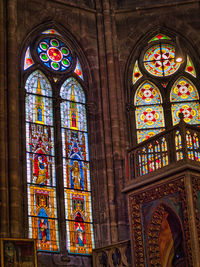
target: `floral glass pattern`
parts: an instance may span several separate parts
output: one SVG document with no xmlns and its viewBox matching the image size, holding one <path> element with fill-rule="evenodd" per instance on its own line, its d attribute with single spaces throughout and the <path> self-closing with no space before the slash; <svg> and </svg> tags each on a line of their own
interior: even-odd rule
<svg viewBox="0 0 200 267">
<path fill-rule="evenodd" d="M 54 38 L 52 38 L 48 37 L 50 38 L 45 38 L 41 40 L 40 41 L 37 48 L 37 52 L 40 59 L 43 64 L 49 68 L 55 71 L 65 71 L 69 69 L 71 67 L 72 63 L 72 57 L 71 52 L 67 46 L 61 40 Z"/>
<path fill-rule="evenodd" d="M 55 162 L 54 139 L 53 116 L 52 93 L 52 89 L 50 84 L 44 74 L 39 70 L 32 73 L 28 78 L 25 85 L 26 95 L 25 101 L 26 119 L 26 144 L 27 178 L 28 209 L 29 225 L 29 237 L 37 240 L 37 249 L 43 251 L 59 251 L 58 224 L 57 216 L 56 193 Z"/>
<path fill-rule="evenodd" d="M 172 105 L 172 115 L 173 125 L 177 124 L 179 121 L 179 113 L 183 113 L 184 115 L 184 120 L 186 123 L 193 124 L 198 124 L 200 123 L 199 102 L 199 96 L 196 88 L 192 83 L 191 81 L 184 77 L 180 77 L 174 84 L 171 90 L 170 99 L 170 100 L 173 104 Z"/>
<path fill-rule="evenodd" d="M 140 70 L 138 65 L 138 61 L 136 61 L 134 66 L 132 80 L 133 84 L 134 84 L 143 76 Z"/>
<path fill-rule="evenodd" d="M 162 101 L 160 93 L 158 89 L 153 83 L 146 81 L 137 89 L 135 96 L 135 101 L 136 109 L 135 113 L 136 119 L 137 137 L 139 142 L 143 141 L 160 132 L 161 132 L 164 127 L 164 118 L 162 105 Z M 148 131 L 146 130 L 149 129 Z"/>
<path fill-rule="evenodd" d="M 60 106 L 61 110 L 62 151 L 63 159 L 63 170 L 65 194 L 66 223 L 67 233 L 67 243 L 69 253 L 91 254 L 94 244 L 92 218 L 91 195 L 90 177 L 89 156 L 88 144 L 87 127 L 85 104 L 85 95 L 83 90 L 79 83 L 73 78 L 69 78 L 63 84 L 60 91 L 60 95 L 63 100 Z"/>
<path fill-rule="evenodd" d="M 165 44 L 161 43 L 163 44 L 157 44 L 149 48 L 146 52 L 143 59 L 144 66 L 145 68 L 151 75 L 159 77 L 169 76 L 173 74 L 179 69 L 180 65 L 180 63 L 176 63 L 174 59 L 175 57 L 175 49 L 173 45 L 169 44 Z"/>
</svg>

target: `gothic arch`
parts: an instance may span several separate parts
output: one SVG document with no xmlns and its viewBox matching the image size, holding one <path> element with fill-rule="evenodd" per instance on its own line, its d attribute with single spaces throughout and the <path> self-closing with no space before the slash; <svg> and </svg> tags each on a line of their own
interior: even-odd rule
<svg viewBox="0 0 200 267">
<path fill-rule="evenodd" d="M 28 203 L 24 199 L 25 207 L 24 217 L 26 218 L 25 226 L 26 232 L 29 232 L 29 236 L 37 239 L 37 249 L 41 251 L 59 251 L 59 244 L 63 245 L 66 239 L 64 235 L 67 235 L 68 240 L 66 245 L 69 252 L 74 253 L 91 254 L 94 245 L 91 194 L 90 175 L 89 160 L 88 131 L 89 121 L 87 115 L 86 105 L 90 100 L 91 91 L 88 84 L 93 82 L 88 80 L 90 73 L 87 60 L 82 50 L 70 33 L 53 23 L 48 23 L 39 26 L 33 30 L 24 42 L 21 55 L 24 60 L 21 60 L 21 88 L 26 89 L 20 93 L 22 107 L 21 111 L 22 135 L 22 145 L 24 149 L 22 150 L 24 162 L 23 167 L 24 185 L 24 195 L 28 195 Z M 80 208 L 73 205 L 73 199 L 80 199 L 84 203 L 82 209 L 83 223 L 87 225 L 88 244 L 84 243 L 84 248 L 69 240 L 74 240 L 74 227 L 75 221 L 72 213 Z M 35 213 L 34 207 L 39 205 L 43 208 L 53 210 L 45 220 L 51 221 L 50 226 L 53 230 L 49 232 L 52 236 L 46 245 L 45 237 L 41 241 L 39 233 L 48 225 L 44 221 L 37 223 L 41 216 L 39 212 Z M 52 90 L 52 95 L 45 94 L 46 88 L 44 84 L 40 82 L 42 79 L 38 73 L 43 74 L 43 79 L 48 81 Z M 69 92 L 67 98 L 61 93 L 61 89 L 64 85 Z M 29 85 L 32 89 L 28 90 L 25 85 L 29 76 L 33 78 Z M 42 153 L 43 140 L 48 147 L 46 154 Z M 47 204 L 44 204 L 44 193 L 49 194 Z M 84 101 L 81 101 L 78 96 L 80 89 L 83 95 Z M 39 186 L 47 186 L 46 191 L 40 192 Z M 35 120 L 36 109 L 39 113 L 39 120 Z M 72 116 L 76 113 L 76 121 L 74 126 Z M 75 151 L 73 156 L 68 153 L 69 149 Z M 43 114 L 39 105 L 45 106 Z M 29 119 L 26 114 L 32 114 L 33 119 Z M 42 121 L 44 114 L 49 121 Z M 32 77 L 32 73 L 37 73 L 36 77 Z M 37 193 L 39 202 L 35 201 Z M 74 156 L 80 154 L 78 159 Z M 43 207 L 40 204 L 40 197 L 42 202 Z M 73 190 L 79 190 L 76 194 Z M 61 246 L 61 251 L 65 248 Z M 38 150 L 37 146 L 42 147 Z M 32 98 L 31 102 L 27 100 Z M 51 164 L 51 170 L 48 169 Z M 51 173 L 51 179 L 48 177 Z M 66 86 L 67 79 L 69 82 Z M 35 230 L 31 229 L 35 226 Z"/>
<path fill-rule="evenodd" d="M 200 87 L 198 70 L 199 64 L 196 59 L 197 58 L 196 53 L 190 43 L 186 38 L 172 30 L 162 27 L 157 27 L 146 33 L 139 41 L 133 49 L 130 55 L 126 65 L 125 77 L 126 99 L 127 106 L 126 107 L 128 112 L 127 121 L 131 146 L 135 145 L 136 143 L 135 133 L 137 129 L 135 125 L 136 121 L 134 98 L 135 93 L 144 81 L 148 80 L 157 86 L 160 90 L 163 101 L 165 127 L 168 129 L 172 124 L 172 113 L 170 109 L 170 100 L 169 98 L 171 89 L 174 84 L 179 77 L 183 76 L 188 79 L 198 88 Z M 185 60 L 182 64 L 179 64 L 178 68 L 174 71 L 164 76 L 164 68 L 163 71 L 163 75 L 156 75 L 149 72 L 145 65 L 144 56 L 153 46 L 159 45 L 163 47 L 165 44 L 171 46 L 174 51 L 175 51 L 176 36 L 178 36 L 184 48 Z M 185 70 L 189 63 L 187 62 L 191 62 L 196 70 L 195 76 Z M 157 39 L 157 41 L 152 42 L 151 39 L 152 38 L 160 33 L 167 36 L 166 40 Z M 133 73 L 134 69 L 138 69 L 137 70 L 138 79 L 133 80 Z"/>
</svg>

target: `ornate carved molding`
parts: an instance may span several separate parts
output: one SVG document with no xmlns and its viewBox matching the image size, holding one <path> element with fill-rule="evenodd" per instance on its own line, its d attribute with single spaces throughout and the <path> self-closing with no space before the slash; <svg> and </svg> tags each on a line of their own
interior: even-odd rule
<svg viewBox="0 0 200 267">
<path fill-rule="evenodd" d="M 198 191 L 200 191 L 200 182 L 199 178 L 195 177 L 192 178 L 193 195 L 193 199 L 195 211 L 195 218 L 198 235 L 198 238 L 200 244 L 200 212 L 199 208 L 200 208 L 198 205 Z"/>
<path fill-rule="evenodd" d="M 180 180 L 176 180 L 165 183 L 166 184 L 154 185 L 152 188 L 145 191 L 134 193 L 129 194 L 129 200 L 131 216 L 131 222 L 130 222 L 132 230 L 132 238 L 134 246 L 133 249 L 135 256 L 134 258 L 135 262 L 135 266 L 145 266 L 145 259 L 144 242 L 142 232 L 141 204 L 150 202 L 154 200 L 159 199 L 164 197 L 175 193 L 179 193 L 180 197 L 180 203 L 182 207 L 183 215 L 183 221 L 182 221 L 184 233 L 184 238 L 186 245 L 186 252 L 188 260 L 189 266 L 193 265 L 192 261 L 191 240 L 189 229 L 188 218 L 188 211 L 187 207 L 185 187 L 183 178 L 178 179 Z M 150 253 L 150 261 L 151 266 L 159 266 L 160 262 L 159 253 Z M 159 230 L 155 232 L 155 237 L 151 241 L 149 240 L 150 243 L 155 246 L 154 252 L 158 249 L 156 242 L 156 234 Z M 163 212 L 162 209 L 159 209 L 161 217 Z M 153 234 L 153 232 L 150 233 Z"/>
</svg>

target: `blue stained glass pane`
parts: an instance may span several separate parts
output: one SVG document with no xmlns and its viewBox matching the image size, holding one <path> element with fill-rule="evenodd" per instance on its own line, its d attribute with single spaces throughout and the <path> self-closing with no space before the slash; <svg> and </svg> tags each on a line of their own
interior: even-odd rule
<svg viewBox="0 0 200 267">
<path fill-rule="evenodd" d="M 87 133 L 75 131 L 64 129 L 62 129 L 62 135 L 63 153 L 63 157 L 71 158 L 73 159 L 80 160 L 89 161 L 88 142 L 88 138 Z"/>
<path fill-rule="evenodd" d="M 81 104 L 78 104 L 74 102 L 73 102 L 66 101 L 61 103 L 61 127 L 77 130 L 82 131 L 87 131 L 86 113 L 85 106 Z"/>
<path fill-rule="evenodd" d="M 63 167 L 64 181 L 64 185 L 66 188 L 70 188 L 74 189 L 90 191 L 91 190 L 90 181 L 89 163 L 88 162 L 80 161 L 72 159 L 66 160 L 68 159 L 63 158 Z"/>
<path fill-rule="evenodd" d="M 41 71 L 37 70 L 38 71 L 34 71 L 28 78 L 26 82 L 25 87 L 26 91 L 29 93 L 37 94 L 45 96 L 52 96 L 52 90 L 51 86 L 46 77 Z"/>
<path fill-rule="evenodd" d="M 27 94 L 26 97 L 25 101 L 26 103 L 26 121 L 40 124 L 53 125 L 52 103 L 52 99 L 49 98 L 36 95 L 31 95 Z"/>
<path fill-rule="evenodd" d="M 83 90 L 80 84 L 73 78 L 68 78 L 64 83 L 61 88 L 60 93 L 61 98 L 64 99 L 77 102 L 84 103 L 85 103 L 85 95 Z"/>
</svg>

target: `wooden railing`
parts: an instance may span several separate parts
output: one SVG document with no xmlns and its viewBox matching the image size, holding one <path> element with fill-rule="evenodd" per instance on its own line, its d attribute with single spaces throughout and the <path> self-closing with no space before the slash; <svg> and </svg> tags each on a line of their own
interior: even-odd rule
<svg viewBox="0 0 200 267">
<path fill-rule="evenodd" d="M 93 266 L 96 267 L 123 267 L 130 267 L 132 266 L 131 261 L 131 252 L 130 241 L 128 240 L 126 241 L 125 241 L 114 244 L 104 247 L 98 248 L 93 250 Z"/>
<path fill-rule="evenodd" d="M 132 179 L 140 177 L 151 173 L 175 163 L 181 161 L 184 163 L 192 162 L 200 162 L 200 128 L 187 124 L 184 122 L 182 114 L 180 114 L 180 123 L 173 127 L 169 130 L 163 132 L 139 144 L 135 147 L 128 150 L 127 155 L 126 165 L 127 175 L 127 180 L 129 181 Z"/>
</svg>

